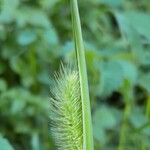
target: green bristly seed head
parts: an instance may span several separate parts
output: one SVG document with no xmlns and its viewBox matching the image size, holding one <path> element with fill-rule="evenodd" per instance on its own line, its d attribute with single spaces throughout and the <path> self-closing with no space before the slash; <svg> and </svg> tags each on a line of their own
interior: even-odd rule
<svg viewBox="0 0 150 150">
<path fill-rule="evenodd" d="M 83 139 L 82 118 L 82 106 L 81 102 L 80 89 L 78 72 L 70 68 L 71 67 L 67 68 L 61 67 L 60 72 L 56 74 L 55 79 L 54 87 L 51 92 L 52 93 L 52 97 L 50 103 L 50 108 L 51 112 L 50 119 L 51 117 L 52 126 L 51 130 L 57 146 L 59 150 L 82 150 L 83 143 Z"/>
</svg>

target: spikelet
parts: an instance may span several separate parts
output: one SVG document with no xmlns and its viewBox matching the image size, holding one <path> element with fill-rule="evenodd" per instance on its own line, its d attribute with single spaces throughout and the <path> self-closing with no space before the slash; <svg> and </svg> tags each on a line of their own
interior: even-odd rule
<svg viewBox="0 0 150 150">
<path fill-rule="evenodd" d="M 60 72 L 55 75 L 55 78 L 54 87 L 51 91 L 52 96 L 50 101 L 50 105 L 51 115 L 50 113 L 51 125 L 52 125 L 51 130 L 55 141 L 58 148 L 58 150 L 82 150 L 83 144 L 83 139 L 82 114 L 82 108 L 80 92 L 80 86 L 79 81 L 78 72 L 74 70 L 69 67 L 64 68 L 62 64 L 60 71 Z"/>
</svg>

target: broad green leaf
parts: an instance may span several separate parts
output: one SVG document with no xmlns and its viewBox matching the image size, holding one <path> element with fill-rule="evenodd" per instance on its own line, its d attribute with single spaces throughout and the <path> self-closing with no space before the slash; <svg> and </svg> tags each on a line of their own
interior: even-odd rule
<svg viewBox="0 0 150 150">
<path fill-rule="evenodd" d="M 94 134 L 94 138 L 100 142 L 102 144 L 106 143 L 107 139 L 106 132 L 108 130 L 114 130 L 115 126 L 118 124 L 120 116 L 119 115 L 118 111 L 109 107 L 103 106 L 99 106 L 101 107 L 97 107 L 93 115 L 93 126 Z"/>
<path fill-rule="evenodd" d="M 95 0 L 98 1 L 100 3 L 108 5 L 108 6 L 117 7 L 122 5 L 123 0 Z"/>
<path fill-rule="evenodd" d="M 51 24 L 49 28 L 48 28 L 44 31 L 43 32 L 43 39 L 46 43 L 47 44 L 50 46 L 54 45 L 55 43 L 55 45 L 58 44 L 59 41 L 58 38 L 57 34 L 53 26 Z"/>
<path fill-rule="evenodd" d="M 16 20 L 18 27 L 24 27 L 29 24 L 33 26 L 47 28 L 51 25 L 50 24 L 48 17 L 44 11 L 38 9 L 32 8 L 32 9 L 29 7 L 23 7 L 23 8 L 18 10 Z"/>
<path fill-rule="evenodd" d="M 19 4 L 19 0 L 2 0 L 1 10 L 0 15 L 0 22 L 3 23 L 10 23 L 14 21 L 16 16 L 17 11 L 16 13 L 16 11 Z"/>
<path fill-rule="evenodd" d="M 0 149 L 3 150 L 14 150 L 12 146 L 10 144 L 7 139 L 3 138 L 0 134 Z"/>
<path fill-rule="evenodd" d="M 134 109 L 132 113 L 129 117 L 130 121 L 135 128 L 139 128 L 140 127 L 145 123 L 148 121 L 148 117 L 145 116 L 140 109 L 141 108 L 138 108 Z"/>
<path fill-rule="evenodd" d="M 38 132 L 37 134 L 36 132 L 32 134 L 32 141 L 31 139 L 32 149 L 35 150 L 40 150 L 40 143 L 39 139 L 40 141 L 39 137 L 40 138 L 38 134 Z"/>
<path fill-rule="evenodd" d="M 0 40 L 5 40 L 7 35 L 6 34 L 6 30 L 4 26 L 5 25 L 0 25 Z"/>
<path fill-rule="evenodd" d="M 131 28 L 133 28 L 142 36 L 146 38 L 150 41 L 150 13 L 145 14 L 147 13 L 140 11 L 127 11 L 124 15 L 126 19 L 131 26 Z"/>
<path fill-rule="evenodd" d="M 116 125 L 117 121 L 115 117 L 114 112 L 113 114 L 111 107 L 110 109 L 104 106 L 100 106 L 102 107 L 97 108 L 95 112 L 94 113 L 93 118 L 93 122 L 94 126 L 98 126 L 100 128 L 107 129 L 111 129 Z"/>
<path fill-rule="evenodd" d="M 140 58 L 140 62 L 142 66 L 149 67 L 150 65 L 150 49 L 145 49 L 147 50 L 143 50 Z"/>
<path fill-rule="evenodd" d="M 100 65 L 100 84 L 99 82 L 100 87 L 99 88 L 101 89 L 98 89 L 101 94 L 101 95 L 105 96 L 111 94 L 111 92 L 117 90 L 118 87 L 122 85 L 121 84 L 123 79 L 123 71 L 120 65 L 116 62 L 102 62 Z"/>
<path fill-rule="evenodd" d="M 140 80 L 138 80 L 138 83 L 149 92 L 150 92 L 150 72 L 146 73 L 142 73 L 140 76 Z"/>
<path fill-rule="evenodd" d="M 18 44 L 20 44 L 22 46 L 26 46 L 32 43 L 36 40 L 37 36 L 35 32 L 34 32 L 32 28 L 32 30 L 26 29 L 27 30 L 20 31 L 18 34 L 17 40 Z"/>
<path fill-rule="evenodd" d="M 142 112 L 140 108 L 138 108 L 134 109 L 134 110 L 130 116 L 129 119 L 135 130 L 135 132 L 141 133 L 145 135 L 150 136 L 150 122 L 148 117 L 144 114 Z"/>
<path fill-rule="evenodd" d="M 0 92 L 6 91 L 7 87 L 7 84 L 5 80 L 4 79 L 0 79 Z"/>
<path fill-rule="evenodd" d="M 40 2 L 41 6 L 47 9 L 55 8 L 53 7 L 61 0 L 52 0 L 54 1 L 48 0 L 43 0 L 41 1 Z"/>
<path fill-rule="evenodd" d="M 118 89 L 122 84 L 124 80 L 127 80 L 133 84 L 137 83 L 136 82 L 137 74 L 137 70 L 135 66 L 127 61 L 119 60 L 111 60 L 113 61 L 104 62 L 100 63 L 100 78 L 99 89 L 97 89 L 101 91 L 96 91 L 100 93 L 100 95 L 106 96 L 110 94 L 114 91 Z"/>
</svg>

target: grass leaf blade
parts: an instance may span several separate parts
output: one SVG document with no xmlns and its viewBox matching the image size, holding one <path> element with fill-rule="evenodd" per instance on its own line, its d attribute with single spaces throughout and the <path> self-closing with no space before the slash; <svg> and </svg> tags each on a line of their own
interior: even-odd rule
<svg viewBox="0 0 150 150">
<path fill-rule="evenodd" d="M 82 104 L 83 130 L 83 150 L 93 150 L 93 141 L 92 124 L 91 117 L 90 102 L 88 85 L 87 74 L 86 64 L 84 47 L 82 35 L 81 25 L 80 20 L 78 7 L 78 3 L 77 0 L 70 0 L 71 4 L 72 14 L 72 20 L 75 45 L 76 54 L 78 67 L 80 83 L 81 96 Z"/>
</svg>

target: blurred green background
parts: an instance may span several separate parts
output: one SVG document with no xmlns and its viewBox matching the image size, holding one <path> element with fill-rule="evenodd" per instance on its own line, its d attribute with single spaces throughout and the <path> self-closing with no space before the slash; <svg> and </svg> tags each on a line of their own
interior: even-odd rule
<svg viewBox="0 0 150 150">
<path fill-rule="evenodd" d="M 150 55 L 150 4 L 149 0 L 79 0 L 79 5 L 85 45 L 90 91 L 92 110 L 95 150 L 150 150 Z M 69 0 L 0 0 L 0 136 L 0 150 L 11 150 L 10 145 L 16 150 L 56 150 L 50 133 L 49 110 L 49 105 L 50 89 L 53 83 L 53 73 L 58 70 L 61 60 L 65 63 L 69 61 L 73 61 L 73 50 L 74 46 L 72 40 L 71 21 L 69 4 Z M 3 147 L 5 143 L 10 143 L 9 147 Z"/>
</svg>

